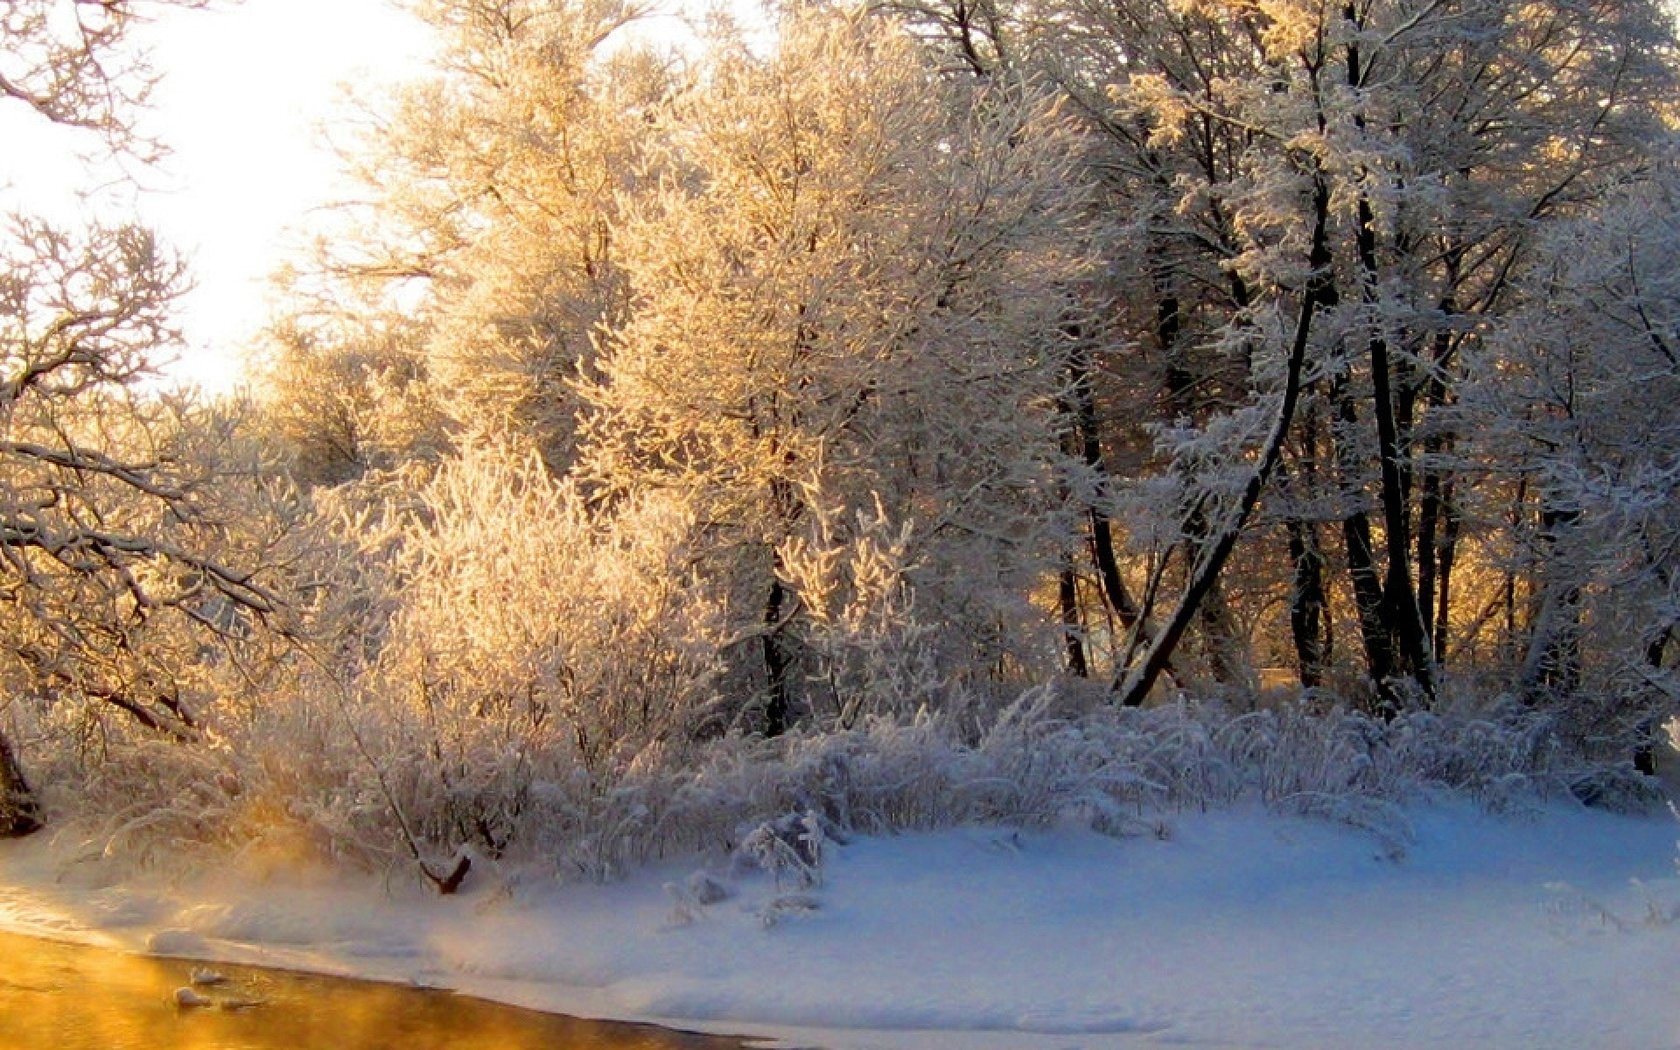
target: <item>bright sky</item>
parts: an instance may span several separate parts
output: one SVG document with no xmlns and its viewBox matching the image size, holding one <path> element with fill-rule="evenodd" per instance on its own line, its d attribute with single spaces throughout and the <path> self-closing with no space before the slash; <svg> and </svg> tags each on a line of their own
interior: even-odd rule
<svg viewBox="0 0 1680 1050">
<path fill-rule="evenodd" d="M 93 189 L 102 179 L 76 156 L 77 139 L 0 109 L 0 140 L 17 148 L 0 150 L 0 199 L 5 206 L 69 217 L 98 208 L 122 215 L 129 203 L 191 262 L 196 286 L 182 304 L 180 321 L 189 345 L 174 372 L 208 390 L 227 390 L 240 375 L 240 349 L 261 326 L 267 312 L 268 276 L 297 238 L 287 235 L 314 208 L 350 193 L 318 129 L 342 111 L 343 83 L 391 81 L 420 72 L 429 41 L 425 27 L 381 0 L 247 0 L 218 10 L 168 14 L 143 33 L 163 80 L 153 96 L 154 112 L 144 124 L 173 150 L 160 170 L 139 172 L 141 193 L 107 190 L 93 203 L 81 203 L 76 193 Z"/>
</svg>

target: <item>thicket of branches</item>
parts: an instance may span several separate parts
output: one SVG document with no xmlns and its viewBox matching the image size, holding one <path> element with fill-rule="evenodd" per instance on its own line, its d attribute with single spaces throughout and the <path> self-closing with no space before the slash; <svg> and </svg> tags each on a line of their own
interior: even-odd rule
<svg viewBox="0 0 1680 1050">
<path fill-rule="evenodd" d="M 352 158 L 371 182 L 356 228 L 298 269 L 256 401 L 209 411 L 134 390 L 147 357 L 165 343 L 174 264 L 139 230 L 64 232 L 22 221 L 0 285 L 5 443 L 0 446 L 0 682 L 6 690 L 0 772 L 13 832 L 54 814 L 115 845 L 300 838 L 319 852 L 412 860 L 447 890 L 481 857 L 535 857 L 596 875 L 655 852 L 733 839 L 742 824 L 799 811 L 836 829 L 1079 818 L 1121 832 L 1150 809 L 1242 796 L 1393 830 L 1393 800 L 1431 784 L 1509 802 L 1524 791 L 1567 790 L 1593 802 L 1635 798 L 1672 698 L 1680 469 L 1680 181 L 1671 144 L 1679 72 L 1672 26 L 1656 0 L 1133 0 L 802 6 L 751 32 L 714 22 L 685 50 L 637 32 L 644 11 L 618 0 L 434 0 L 417 6 L 444 38 L 436 73 L 395 99 L 373 100 Z M 42 83 L 0 64 L 0 89 L 58 121 Z M 49 47 L 7 57 L 90 76 Z M 109 130 L 114 112 L 71 91 L 65 103 Z"/>
</svg>

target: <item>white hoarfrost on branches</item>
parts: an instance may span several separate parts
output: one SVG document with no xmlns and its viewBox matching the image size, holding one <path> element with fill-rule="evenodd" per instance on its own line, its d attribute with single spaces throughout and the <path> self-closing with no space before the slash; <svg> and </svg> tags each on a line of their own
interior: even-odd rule
<svg viewBox="0 0 1680 1050">
<path fill-rule="evenodd" d="M 263 455 L 239 435 L 227 413 L 173 400 L 140 384 L 179 342 L 169 316 L 186 279 L 183 265 L 147 229 L 115 221 L 69 230 L 27 215 L 7 215 L 0 224 L 0 837 L 38 828 L 42 810 L 22 770 L 33 761 L 48 769 L 103 758 L 132 739 L 188 744 L 206 737 L 206 710 L 243 670 L 254 640 L 283 617 L 285 603 L 268 557 L 286 522 L 265 514 L 285 503 L 283 483 L 262 480 Z M 93 134 L 116 160 L 149 160 L 157 150 L 133 125 L 149 85 L 147 64 L 130 39 L 139 6 L 122 0 L 75 4 L 21 0 L 0 9 L 0 109 Z"/>
<path fill-rule="evenodd" d="M 1468 380 L 1456 411 L 1475 432 L 1465 470 L 1491 473 L 1485 489 L 1515 482 L 1531 493 L 1541 511 L 1510 538 L 1511 568 L 1534 578 L 1534 632 L 1524 654 L 1518 684 L 1529 696 L 1563 701 L 1573 712 L 1572 729 L 1602 748 L 1631 735 L 1649 740 L 1680 694 L 1662 655 L 1677 622 L 1675 563 L 1680 493 L 1680 431 L 1671 408 L 1680 394 L 1680 290 L 1671 261 L 1680 242 L 1680 186 L 1671 158 L 1610 188 L 1602 205 L 1554 228 L 1537 246 L 1537 262 L 1518 284 L 1523 303 L 1468 361 Z M 1578 690 L 1583 679 L 1601 684 L 1591 691 Z"/>
<path fill-rule="evenodd" d="M 465 430 L 535 441 L 554 469 L 572 465 L 579 399 L 573 384 L 593 376 L 596 326 L 622 320 L 628 296 L 615 241 L 621 194 L 635 191 L 643 177 L 651 121 L 673 88 L 674 66 L 649 47 L 624 39 L 643 13 L 640 5 L 617 0 L 561 4 L 529 0 L 418 4 L 443 41 L 437 75 L 406 90 L 393 106 L 374 103 L 368 140 L 354 162 L 358 176 L 376 191 L 371 207 L 357 211 L 362 233 L 326 245 L 327 267 L 342 279 L 334 292 L 342 299 L 346 283 L 374 302 L 408 302 L 425 327 L 416 352 L 436 402 Z"/>
<path fill-rule="evenodd" d="M 1506 810 L 1563 793 L 1602 807 L 1650 802 L 1646 743 L 1675 695 L 1677 387 L 1676 181 L 1661 151 L 1677 78 L 1673 45 L 1650 0 L 1137 0 L 897 4 L 910 21 L 818 4 L 782 12 L 764 39 L 722 29 L 681 57 L 636 38 L 640 7 L 615 0 L 430 0 L 416 6 L 446 38 L 436 74 L 369 119 L 367 223 L 297 274 L 254 438 L 217 412 L 173 403 L 134 383 L 164 344 L 180 266 L 140 229 L 13 224 L 0 269 L 0 832 L 59 816 L 78 854 L 192 865 L 203 848 L 419 870 L 445 893 L 482 871 L 604 878 L 661 855 L 719 853 L 778 882 L 765 925 L 803 917 L 846 836 L 974 822 L 1164 835 L 1175 810 L 1248 801 L 1364 828 L 1391 858 L 1407 850 L 1407 801 L 1449 790 Z M 112 121 L 84 92 L 85 63 L 20 79 L 17 56 L 57 54 L 41 40 L 0 60 L 0 97 L 65 123 Z M 671 892 L 691 920 L 720 890 L 687 882 Z M 41 4 L 12 4 L 0 25 L 26 31 Z M 75 7 L 113 27 L 125 4 Z"/>
<path fill-rule="evenodd" d="M 572 482 L 555 479 L 534 455 L 500 445 L 473 445 L 444 466 L 421 495 L 420 519 L 397 563 L 402 593 L 378 674 L 391 689 L 412 689 L 418 714 L 454 735 L 487 730 L 499 738 L 491 750 L 506 750 L 526 761 L 574 760 L 596 775 L 627 767 L 648 746 L 687 739 L 712 698 L 719 627 L 696 574 L 696 522 L 687 508 L 655 494 L 623 502 L 608 515 L 590 512 Z M 464 772 L 477 756 L 462 755 Z"/>
<path fill-rule="evenodd" d="M 629 319 L 605 332 L 597 381 L 588 384 L 587 473 L 608 491 L 664 491 L 689 503 L 710 534 L 711 571 L 741 631 L 763 635 L 765 671 L 740 670 L 792 713 L 841 714 L 851 698 L 806 692 L 796 680 L 852 674 L 815 654 L 833 628 L 830 594 L 873 570 L 841 563 L 883 547 L 857 544 L 859 527 L 900 535 L 903 585 L 879 588 L 880 599 L 914 603 L 919 615 L 949 628 L 923 641 L 949 676 L 1002 659 L 1041 662 L 1050 618 L 1030 604 L 1035 582 L 1058 557 L 1069 526 L 1059 483 L 1067 468 L 1056 434 L 1055 403 L 1067 380 L 1062 332 L 1074 308 L 1071 289 L 1088 272 L 1076 221 L 1084 199 L 1069 169 L 1078 145 L 1042 95 L 1025 82 L 982 87 L 948 81 L 898 26 L 865 16 L 816 11 L 788 17 L 768 58 L 725 40 L 715 48 L 707 77 L 668 109 L 660 191 L 635 200 L 617 237 L 618 256 L 634 290 Z"/>
<path fill-rule="evenodd" d="M 638 765 L 678 761 L 715 707 L 720 623 L 695 571 L 695 522 L 685 509 L 655 495 L 622 502 L 608 515 L 591 512 L 571 482 L 554 478 L 533 450 L 485 442 L 468 445 L 421 488 L 410 512 L 383 522 L 360 518 L 362 556 L 390 563 L 385 573 L 362 582 L 371 600 L 344 612 L 362 625 L 338 659 L 349 663 L 339 680 L 318 684 L 328 694 L 307 707 L 339 736 L 331 745 L 343 787 L 366 803 L 343 812 L 351 822 L 328 836 L 345 838 L 351 851 L 471 851 L 488 857 L 553 849 L 556 829 L 584 820 L 573 807 L 593 807 Z"/>
<path fill-rule="evenodd" d="M 145 53 L 133 44 L 132 29 L 164 8 L 204 8 L 211 0 L 9 0 L 0 11 L 0 102 L 18 102 L 53 124 L 79 129 L 100 137 L 108 149 L 145 159 L 155 159 L 161 146 L 136 133 L 135 124 L 156 77 Z"/>
</svg>

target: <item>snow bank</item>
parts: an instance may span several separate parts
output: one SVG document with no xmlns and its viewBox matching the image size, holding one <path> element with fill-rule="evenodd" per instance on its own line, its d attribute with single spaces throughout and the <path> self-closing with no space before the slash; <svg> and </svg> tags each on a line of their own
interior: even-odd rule
<svg viewBox="0 0 1680 1050">
<path fill-rule="evenodd" d="M 699 861 L 648 868 L 614 884 L 569 884 L 504 870 L 454 900 L 344 876 L 231 868 L 179 880 L 101 884 L 99 865 L 66 863 L 43 838 L 0 847 L 0 926 L 133 949 L 421 982 L 568 1013 L 758 1034 L 784 1045 L 842 1048 L 1100 1048 L 1203 1043 L 1222 1046 L 1547 1047 L 1680 1045 L 1680 1002 L 1671 985 L 1680 967 L 1680 883 L 1674 872 L 1675 821 L 1554 807 L 1518 820 L 1454 804 L 1406 808 L 1409 838 L 1402 853 L 1380 834 L 1248 808 L 1175 817 L 1151 835 L 1121 839 L 1076 829 L 1030 832 L 978 827 L 829 844 L 816 884 L 802 885 L 720 859 L 698 878 Z"/>
</svg>

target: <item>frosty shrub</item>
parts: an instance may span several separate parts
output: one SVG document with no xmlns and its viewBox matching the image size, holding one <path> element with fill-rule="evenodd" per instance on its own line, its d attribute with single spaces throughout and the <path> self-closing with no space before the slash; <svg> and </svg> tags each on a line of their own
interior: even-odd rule
<svg viewBox="0 0 1680 1050">
<path fill-rule="evenodd" d="M 787 583 L 800 598 L 808 617 L 804 640 L 815 671 L 812 677 L 813 706 L 820 711 L 826 706 L 831 724 L 848 729 L 864 715 L 907 714 L 944 690 L 930 639 L 933 630 L 917 616 L 910 574 L 912 525 L 894 526 L 877 498 L 873 512 L 857 512 L 853 521 L 841 524 L 835 514 L 817 513 L 808 534 L 791 537 L 779 547 L 778 560 Z"/>
<path fill-rule="evenodd" d="M 221 740 L 190 747 L 152 735 L 128 733 L 127 728 L 112 724 L 110 729 L 126 739 L 113 742 L 104 762 L 85 754 L 73 769 L 59 767 L 47 802 L 77 815 L 58 829 L 58 846 L 76 861 L 107 857 L 143 867 L 165 866 L 171 857 L 198 853 L 207 847 L 236 848 L 242 844 L 238 838 L 241 780 L 237 774 L 238 760 Z M 67 765 L 73 760 L 68 752 L 61 760 Z"/>
<path fill-rule="evenodd" d="M 780 873 L 805 835 L 842 843 L 850 833 L 889 833 L 973 824 L 1021 827 L 1075 826 L 1115 835 L 1162 834 L 1171 813 L 1256 800 L 1277 811 L 1347 824 L 1373 835 L 1389 855 L 1400 856 L 1411 833 L 1403 804 L 1434 795 L 1469 797 L 1501 812 L 1570 794 L 1582 777 L 1602 773 L 1558 747 L 1544 716 L 1515 705 L 1474 713 L 1404 715 L 1389 723 L 1361 714 L 1293 707 L 1232 717 L 1221 705 L 1185 703 L 1147 709 L 1101 709 L 1069 714 L 1059 710 L 1053 690 L 1039 687 L 1000 711 L 986 714 L 952 708 L 903 718 L 870 717 L 848 730 L 792 732 L 774 741 L 730 735 L 691 752 L 692 765 L 650 763 L 635 769 L 589 806 L 574 805 L 564 822 L 544 828 L 545 853 L 568 875 L 605 879 L 642 860 L 708 851 L 736 852 L 749 865 Z M 801 860 L 814 870 L 820 854 Z"/>
<path fill-rule="evenodd" d="M 1517 705 L 1405 714 L 1389 722 L 1358 713 L 1293 706 L 1234 715 L 1218 703 L 1189 701 L 1147 709 L 1071 707 L 1049 687 L 1034 688 L 999 710 L 953 700 L 938 712 L 861 716 L 851 729 L 798 729 L 773 740 L 735 733 L 704 740 L 683 739 L 684 719 L 706 703 L 704 665 L 696 665 L 687 704 L 618 713 L 622 744 L 590 755 L 579 741 L 609 724 L 565 705 L 582 701 L 553 682 L 533 679 L 527 692 L 550 709 L 541 719 L 490 690 L 504 679 L 468 677 L 467 651 L 451 676 L 435 651 L 413 656 L 401 619 L 413 614 L 422 585 L 413 583 L 378 671 L 329 703 L 330 682 L 316 680 L 321 703 L 288 707 L 250 729 L 251 739 L 286 734 L 291 749 L 130 747 L 98 770 L 80 799 L 85 819 L 69 823 L 77 850 L 149 859 L 191 847 L 249 851 L 282 840 L 317 857 L 405 871 L 415 853 L 435 870 L 453 853 L 588 880 L 611 879 L 647 861 L 709 853 L 798 886 L 819 882 L 826 844 L 842 844 L 854 833 L 882 834 L 976 824 L 1022 828 L 1074 827 L 1116 836 L 1163 835 L 1173 813 L 1257 801 L 1274 811 L 1344 824 L 1373 836 L 1388 856 L 1401 857 L 1411 834 L 1405 804 L 1434 796 L 1472 798 L 1499 812 L 1521 811 L 1547 798 L 1587 799 L 1582 786 L 1632 801 L 1638 778 L 1619 765 L 1594 765 L 1559 744 L 1549 716 Z M 430 660 L 431 693 L 398 705 L 397 657 Z M 676 643 L 647 627 L 650 652 Z M 592 671 L 618 689 L 627 680 Z"/>
<path fill-rule="evenodd" d="M 488 443 L 469 447 L 425 487 L 407 543 L 397 556 L 397 594 L 388 637 L 371 667 L 355 682 L 349 714 L 385 791 L 419 840 L 445 847 L 467 844 L 498 855 L 525 831 L 552 819 L 554 806 L 584 805 L 605 792 L 648 748 L 680 747 L 711 697 L 720 639 L 711 607 L 702 597 L 686 550 L 695 524 L 681 508 L 653 497 L 629 500 L 608 513 L 589 512 L 574 486 L 554 479 L 535 455 Z"/>
</svg>

